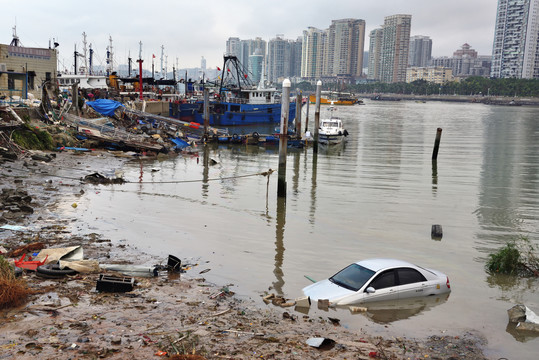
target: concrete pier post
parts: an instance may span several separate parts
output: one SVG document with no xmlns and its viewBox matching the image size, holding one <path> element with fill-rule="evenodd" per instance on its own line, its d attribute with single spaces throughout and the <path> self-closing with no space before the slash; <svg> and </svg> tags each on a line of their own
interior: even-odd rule
<svg viewBox="0 0 539 360">
<path fill-rule="evenodd" d="M 319 129 L 320 117 L 321 88 L 322 86 L 322 83 L 320 79 L 317 83 L 316 88 L 316 96 L 315 115 L 314 136 L 314 140 L 313 149 L 316 154 L 318 151 Z"/>
<path fill-rule="evenodd" d="M 289 79 L 284 79 L 282 87 L 282 99 L 281 114 L 279 148 L 278 182 L 278 197 L 286 198 L 286 166 L 288 131 L 289 106 L 290 100 L 290 90 L 291 84 Z"/>
</svg>

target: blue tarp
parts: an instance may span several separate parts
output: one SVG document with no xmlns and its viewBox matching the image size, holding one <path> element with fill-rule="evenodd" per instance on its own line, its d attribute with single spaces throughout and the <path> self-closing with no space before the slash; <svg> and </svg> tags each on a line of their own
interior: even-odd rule
<svg viewBox="0 0 539 360">
<path fill-rule="evenodd" d="M 179 138 L 174 138 L 170 140 L 175 144 L 176 144 L 175 148 L 178 149 L 182 149 L 189 146 L 189 143 Z"/>
<path fill-rule="evenodd" d="M 123 106 L 121 103 L 113 100 L 107 99 L 96 99 L 98 100 L 91 101 L 87 101 L 86 104 L 91 107 L 96 111 L 101 114 L 107 116 L 113 116 L 115 111 L 118 107 Z"/>
</svg>

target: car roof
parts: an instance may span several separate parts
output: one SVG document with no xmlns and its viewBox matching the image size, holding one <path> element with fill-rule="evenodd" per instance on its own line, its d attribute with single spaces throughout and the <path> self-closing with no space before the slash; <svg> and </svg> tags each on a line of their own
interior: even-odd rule
<svg viewBox="0 0 539 360">
<path fill-rule="evenodd" d="M 388 268 L 403 267 L 403 266 L 417 268 L 417 266 L 413 264 L 406 261 L 396 259 L 382 258 L 375 258 L 371 259 L 366 259 L 355 263 L 373 271 L 377 272 L 384 269 Z"/>
</svg>

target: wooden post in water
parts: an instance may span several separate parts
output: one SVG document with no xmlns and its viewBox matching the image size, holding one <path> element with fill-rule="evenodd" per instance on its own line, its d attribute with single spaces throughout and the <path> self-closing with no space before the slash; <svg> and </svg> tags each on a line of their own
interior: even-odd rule
<svg viewBox="0 0 539 360">
<path fill-rule="evenodd" d="M 435 161 L 437 160 L 438 153 L 441 137 L 442 132 L 442 128 L 438 128 L 435 140 L 434 147 L 432 155 L 432 160 Z"/>
<path fill-rule="evenodd" d="M 297 135 L 300 140 L 301 138 L 301 123 L 302 103 L 302 94 L 301 90 L 297 89 L 296 100 L 296 106 L 295 125 L 296 135 Z"/>
<path fill-rule="evenodd" d="M 210 118 L 209 103 L 209 89 L 205 87 L 204 92 L 204 119 L 204 134 L 207 142 L 208 136 L 208 131 Z"/>
<path fill-rule="evenodd" d="M 314 140 L 313 149 L 316 154 L 318 151 L 319 129 L 320 115 L 320 106 L 321 90 L 322 84 L 321 80 L 318 80 L 316 87 L 316 96 L 315 115 L 314 136 Z"/>
<path fill-rule="evenodd" d="M 289 79 L 284 79 L 282 86 L 282 99 L 281 114 L 279 148 L 278 182 L 278 197 L 286 198 L 286 167 L 287 147 L 287 143 L 288 133 L 287 135 L 289 113 L 290 91 L 291 84 Z"/>
</svg>

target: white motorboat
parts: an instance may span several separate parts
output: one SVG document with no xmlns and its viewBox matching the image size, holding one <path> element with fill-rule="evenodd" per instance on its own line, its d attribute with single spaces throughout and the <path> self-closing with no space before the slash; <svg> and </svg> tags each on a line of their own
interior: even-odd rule
<svg viewBox="0 0 539 360">
<path fill-rule="evenodd" d="M 329 119 L 321 119 L 319 126 L 319 131 L 318 142 L 321 144 L 325 144 L 330 145 L 342 143 L 343 139 L 348 135 L 347 129 L 346 131 L 343 126 L 342 120 L 333 116 L 333 112 L 337 109 L 332 105 L 329 109 L 331 115 Z"/>
</svg>

